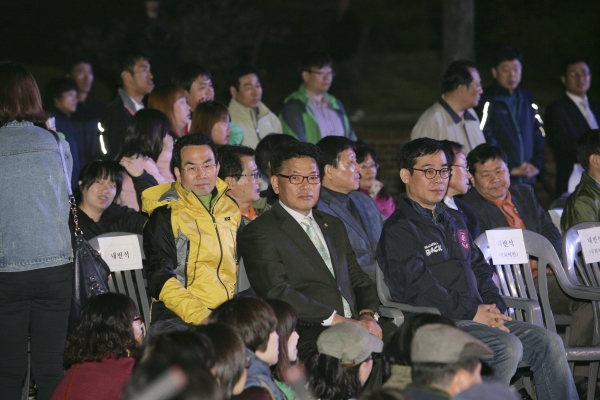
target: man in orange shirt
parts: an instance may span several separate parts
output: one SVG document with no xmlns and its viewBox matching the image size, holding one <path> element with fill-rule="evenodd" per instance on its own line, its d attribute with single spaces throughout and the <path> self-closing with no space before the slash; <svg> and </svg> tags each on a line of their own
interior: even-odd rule
<svg viewBox="0 0 600 400">
<path fill-rule="evenodd" d="M 473 186 L 462 199 L 468 203 L 474 208 L 477 214 L 482 232 L 499 227 L 511 227 L 529 230 L 542 235 L 550 241 L 560 258 L 562 252 L 561 237 L 559 230 L 552 222 L 550 216 L 545 212 L 537 201 L 532 186 L 525 184 L 515 184 L 511 185 L 509 171 L 506 161 L 506 155 L 500 147 L 487 144 L 481 144 L 468 154 L 467 159 L 469 170 L 472 176 L 471 182 Z M 590 302 L 573 300 L 563 293 L 553 276 L 548 276 L 548 286 L 551 308 L 556 313 L 572 315 L 571 333 L 568 345 L 573 346 L 591 346 L 593 327 L 593 314 Z M 533 261 L 532 265 L 533 275 L 537 277 L 537 262 Z"/>
</svg>

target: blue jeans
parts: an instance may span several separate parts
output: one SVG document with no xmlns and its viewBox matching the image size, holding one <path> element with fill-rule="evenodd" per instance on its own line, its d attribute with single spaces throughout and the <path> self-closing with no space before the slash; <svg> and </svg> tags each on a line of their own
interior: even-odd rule
<svg viewBox="0 0 600 400">
<path fill-rule="evenodd" d="M 546 329 L 530 324 L 518 321 L 505 322 L 505 326 L 509 329 L 510 333 L 469 320 L 456 321 L 457 327 L 484 342 L 494 351 L 494 357 L 490 360 L 485 360 L 493 369 L 492 379 L 509 383 L 518 365 L 521 360 L 530 366 L 533 373 L 537 398 L 541 400 L 552 399 L 560 400 L 577 399 L 578 397 L 571 373 L 569 369 L 562 339 L 556 334 Z"/>
</svg>

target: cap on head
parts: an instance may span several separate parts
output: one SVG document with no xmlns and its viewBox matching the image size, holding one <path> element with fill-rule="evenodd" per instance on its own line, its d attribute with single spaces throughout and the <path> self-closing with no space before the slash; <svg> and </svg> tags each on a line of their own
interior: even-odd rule
<svg viewBox="0 0 600 400">
<path fill-rule="evenodd" d="M 368 358 L 371 353 L 376 352 L 381 352 L 383 348 L 383 343 L 381 339 L 371 334 L 363 326 L 353 323 L 347 322 L 343 322 L 332 326 L 321 333 L 317 341 L 317 346 L 319 354 L 325 354 L 339 359 L 344 366 L 352 366 L 360 364 Z"/>
<path fill-rule="evenodd" d="M 493 352 L 487 345 L 470 335 L 456 328 L 443 324 L 428 324 L 417 329 L 413 338 L 411 346 L 411 358 L 412 362 L 423 363 L 433 363 L 452 364 L 468 358 L 488 358 L 493 356 Z"/>
</svg>

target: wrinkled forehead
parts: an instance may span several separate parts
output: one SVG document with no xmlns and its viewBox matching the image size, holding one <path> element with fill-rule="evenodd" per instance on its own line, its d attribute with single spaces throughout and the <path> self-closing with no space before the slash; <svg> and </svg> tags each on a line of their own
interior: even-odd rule
<svg viewBox="0 0 600 400">
<path fill-rule="evenodd" d="M 476 163 L 476 171 L 481 173 L 495 171 L 499 169 L 506 168 L 506 164 L 502 158 L 496 157 L 498 158 L 493 158 L 489 159 L 483 163 L 479 163 L 481 162 Z"/>
<path fill-rule="evenodd" d="M 311 157 L 300 157 L 298 158 L 293 158 L 286 160 L 282 162 L 282 172 L 287 175 L 288 174 L 300 174 L 309 175 L 314 174 L 319 175 L 319 169 L 316 161 Z"/>
<path fill-rule="evenodd" d="M 414 167 L 422 169 L 425 168 L 436 168 L 438 169 L 447 166 L 447 161 L 445 153 L 441 150 L 439 150 L 435 153 L 421 156 L 416 158 L 416 161 Z"/>
</svg>

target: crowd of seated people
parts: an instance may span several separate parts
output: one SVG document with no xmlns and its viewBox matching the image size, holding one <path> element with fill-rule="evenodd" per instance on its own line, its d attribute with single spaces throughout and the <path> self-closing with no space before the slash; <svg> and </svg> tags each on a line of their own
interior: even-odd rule
<svg viewBox="0 0 600 400">
<path fill-rule="evenodd" d="M 120 61 L 121 87 L 115 100 L 106 108 L 88 95 L 94 79 L 90 61 L 82 57 L 69 64 L 65 75 L 49 82 L 45 112 L 34 79 L 20 63 L 0 62 L 0 81 L 28 85 L 28 98 L 0 98 L 0 148 L 11 150 L 0 154 L 3 190 L 19 169 L 35 161 L 34 151 L 19 148 L 17 134 L 30 135 L 44 154 L 47 171 L 38 186 L 2 196 L 25 205 L 24 222 L 57 221 L 47 233 L 57 236 L 57 244 L 39 235 L 38 253 L 27 259 L 9 252 L 0 255 L 0 295 L 0 317 L 13 318 L 8 306 L 15 286 L 35 271 L 38 284 L 51 270 L 63 286 L 70 281 L 70 246 L 58 247 L 79 228 L 87 241 L 108 231 L 143 234 L 148 295 L 154 305 L 143 346 L 138 312 L 125 295 L 105 294 L 89 300 L 69 338 L 63 330 L 64 304 L 54 333 L 52 379 L 46 379 L 36 360 L 32 364 L 34 378 L 40 385 L 39 398 L 63 398 L 81 393 L 81 398 L 134 398 L 156 384 L 175 398 L 271 399 L 442 398 L 464 395 L 482 382 L 481 361 L 493 368 L 482 377 L 508 386 L 522 358 L 532 367 L 538 398 L 577 398 L 587 373 L 570 373 L 560 337 L 542 328 L 511 320 L 493 277 L 494 271 L 474 244 L 475 236 L 487 229 L 508 226 L 535 231 L 549 238 L 560 255 L 560 234 L 534 197 L 531 186 L 540 170 L 538 137 L 542 119 L 529 109 L 527 125 L 502 132 L 501 111 L 519 113 L 519 107 L 533 99 L 520 87 L 521 57 L 514 48 L 500 50 L 493 72 L 496 83 L 485 107 L 479 104 L 482 88 L 475 64 L 464 60 L 453 62 L 442 78 L 444 95 L 419 119 L 411 141 L 398 152 L 398 173 L 407 190 L 396 202 L 378 177 L 377 151 L 357 139 L 341 101 L 328 93 L 334 74 L 329 56 L 313 51 L 301 59 L 301 87 L 286 98 L 279 120 L 263 103 L 259 72 L 241 67 L 231 77 L 229 108 L 214 99 L 210 71 L 194 64 L 180 70 L 171 83 L 154 87 L 150 59 L 134 53 Z M 442 316 L 417 316 L 399 328 L 380 315 L 375 273 L 379 265 L 394 301 L 438 308 Z M 573 317 L 570 345 L 591 345 L 592 303 L 569 299 L 550 276 L 554 307 Z M 0 386 L 14 390 L 25 361 L 22 340 L 0 364 Z M 506 143 L 513 130 L 529 129 L 536 153 L 520 161 Z M 597 130 L 581 144 L 580 162 L 591 177 L 598 162 Z M 0 217 L 1 248 L 24 237 L 16 216 L 6 217 Z M 56 130 L 68 161 L 70 182 L 63 182 L 55 139 L 41 128 Z M 77 222 L 68 212 L 68 196 L 57 195 L 63 183 L 75 188 Z M 240 264 L 245 267 L 251 290 L 238 296 L 236 285 Z M 16 333 L 0 327 L 0 351 L 13 342 L 4 339 Z M 574 73 L 589 76 L 571 68 L 563 81 L 569 90 Z M 46 199 L 47 181 L 57 199 Z M 594 122 L 592 109 L 586 109 L 585 120 Z M 64 351 L 64 370 L 55 360 Z M 102 344 L 112 333 L 120 338 Z"/>
</svg>

